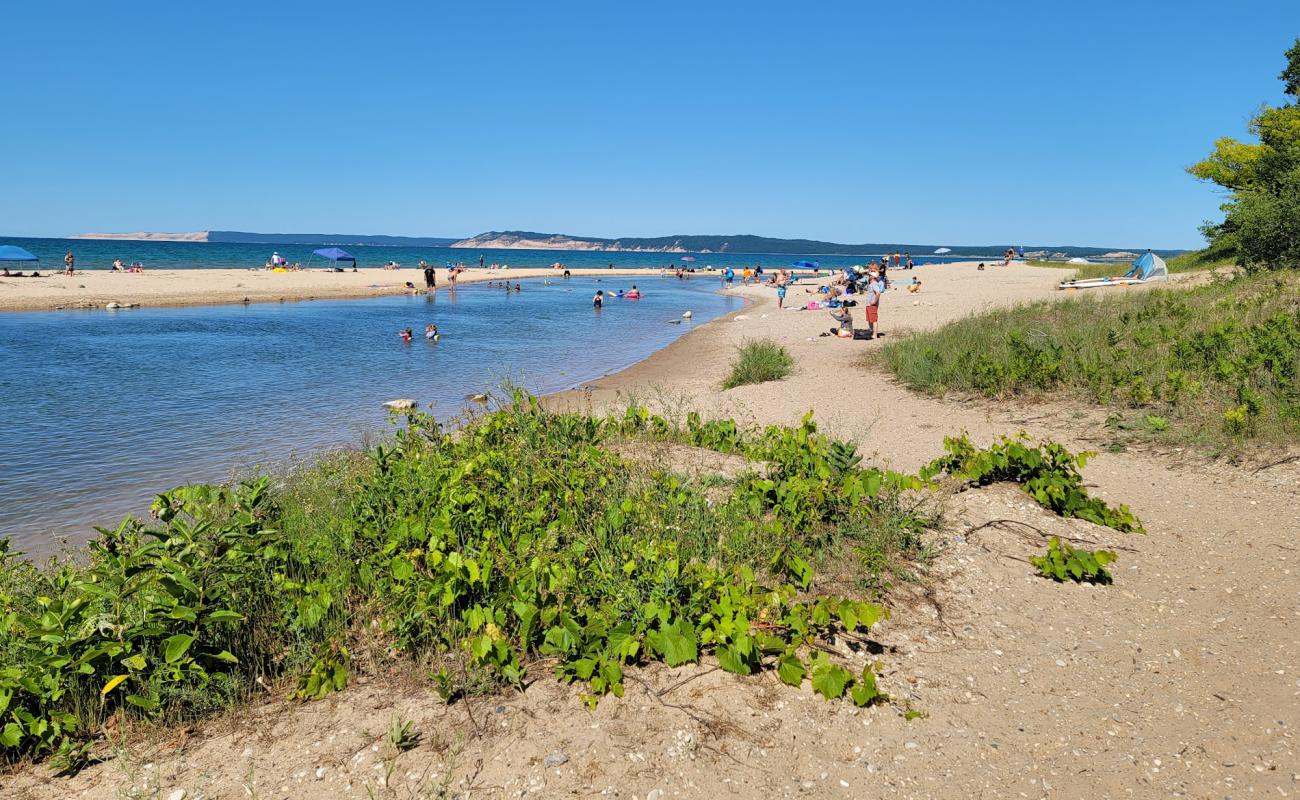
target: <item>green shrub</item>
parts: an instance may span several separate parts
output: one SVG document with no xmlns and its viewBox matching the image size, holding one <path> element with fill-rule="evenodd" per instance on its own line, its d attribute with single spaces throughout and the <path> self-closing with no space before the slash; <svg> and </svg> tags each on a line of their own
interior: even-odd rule
<svg viewBox="0 0 1300 800">
<path fill-rule="evenodd" d="M 1087 493 L 1079 471 L 1086 463 L 1089 453 L 1072 454 L 1059 444 L 1049 441 L 1035 445 L 1023 434 L 1018 438 L 1003 437 L 988 449 L 977 449 L 966 436 L 945 438 L 946 456 L 937 459 L 927 467 L 928 471 L 947 473 L 978 486 L 1001 481 L 1015 482 L 1041 505 L 1064 517 L 1077 518 L 1125 532 L 1145 532 L 1140 522 L 1125 505 L 1113 507 Z"/>
<path fill-rule="evenodd" d="M 723 383 L 723 388 L 728 389 L 743 385 L 779 380 L 792 373 L 794 362 L 789 353 L 780 345 L 767 340 L 745 342 L 737 349 L 737 357 L 733 363 L 729 374 Z"/>
<path fill-rule="evenodd" d="M 1111 584 L 1113 579 L 1111 573 L 1105 569 L 1105 565 L 1114 562 L 1117 557 L 1113 551 L 1077 549 L 1053 536 L 1050 540 L 1047 552 L 1042 556 L 1031 557 L 1030 561 L 1042 576 L 1060 582 L 1069 581 L 1102 584 Z"/>
<path fill-rule="evenodd" d="M 429 416 L 412 415 L 394 437 L 364 454 L 340 454 L 289 475 L 278 489 L 262 476 L 232 487 L 192 486 L 171 490 L 154 501 L 154 522 L 127 520 L 92 541 L 84 558 L 40 568 L 20 559 L 0 540 L 0 761 L 57 753 L 75 764 L 108 716 L 183 721 L 238 703 L 264 678 L 295 682 L 291 697 L 312 701 L 344 688 L 351 672 L 381 655 L 433 673 L 434 688 L 446 699 L 524 685 L 538 664 L 548 664 L 560 680 L 581 682 L 589 704 L 623 692 L 625 668 L 654 661 L 674 666 L 709 658 L 739 676 L 769 671 L 791 686 L 809 680 L 816 693 L 865 705 L 884 700 L 871 667 L 854 675 L 819 649 L 832 636 L 866 632 L 889 613 L 869 598 L 832 595 L 814 579 L 817 569 L 846 554 L 858 555 L 858 584 L 878 588 L 886 574 L 920 555 L 924 500 L 937 468 L 912 476 L 863 466 L 853 444 L 824 437 L 809 416 L 798 426 L 741 431 L 733 421 L 688 416 L 682 425 L 639 408 L 605 419 L 543 411 L 534 398 L 521 396 L 450 433 Z M 1100 520 L 1118 512 L 1087 499 L 1064 450 L 1047 450 L 1051 464 L 1031 469 L 1034 450 L 996 449 L 997 470 L 973 468 L 986 457 L 967 446 L 950 466 L 973 477 L 1020 480 L 1034 497 L 1060 512 Z M 614 445 L 648 445 L 653 440 L 671 440 L 745 456 L 757 466 L 730 482 L 727 496 L 715 499 L 682 475 L 625 461 Z"/>
</svg>

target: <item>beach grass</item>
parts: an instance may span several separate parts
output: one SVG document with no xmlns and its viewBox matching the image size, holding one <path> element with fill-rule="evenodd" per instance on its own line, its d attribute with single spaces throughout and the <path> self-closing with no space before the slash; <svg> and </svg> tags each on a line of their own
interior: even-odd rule
<svg viewBox="0 0 1300 800">
<path fill-rule="evenodd" d="M 794 359 L 783 346 L 769 340 L 754 340 L 742 343 L 737 349 L 737 355 L 722 385 L 725 390 L 743 385 L 761 383 L 778 380 L 788 376 L 794 369 Z"/>
<path fill-rule="evenodd" d="M 1233 274 L 1194 288 L 1164 287 L 1106 295 L 1086 295 L 1055 302 L 1047 301 L 981 313 L 933 331 L 891 341 L 882 352 L 887 365 L 909 388 L 934 395 L 973 394 L 995 399 L 1072 397 L 1114 410 L 1113 427 L 1155 439 L 1200 445 L 1213 452 L 1236 453 L 1250 446 L 1282 446 L 1300 441 L 1300 275 L 1286 274 L 1253 277 Z"/>
</svg>

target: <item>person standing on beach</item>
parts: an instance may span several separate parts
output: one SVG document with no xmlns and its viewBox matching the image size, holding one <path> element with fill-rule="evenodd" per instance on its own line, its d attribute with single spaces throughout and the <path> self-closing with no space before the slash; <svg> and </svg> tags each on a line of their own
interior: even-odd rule
<svg viewBox="0 0 1300 800">
<path fill-rule="evenodd" d="M 865 302 L 865 313 L 869 331 L 867 338 L 870 339 L 878 337 L 879 306 L 885 286 L 879 269 L 871 269 L 869 273 L 869 280 Z"/>
<path fill-rule="evenodd" d="M 65 271 L 65 275 L 72 276 L 74 273 L 75 258 L 72 251 L 70 249 L 64 257 Z"/>
<path fill-rule="evenodd" d="M 481 269 L 484 265 L 485 260 L 483 255 L 481 253 L 479 260 Z"/>
<path fill-rule="evenodd" d="M 776 285 L 778 304 L 778 309 L 783 309 L 784 299 L 785 299 L 789 277 L 785 270 L 780 270 L 776 277 Z"/>
<path fill-rule="evenodd" d="M 723 281 L 726 288 L 732 288 L 734 280 L 735 274 L 733 269 L 729 267 L 726 267 L 723 273 Z"/>
<path fill-rule="evenodd" d="M 434 268 L 429 264 L 422 262 L 424 277 L 425 277 L 426 289 L 431 291 L 436 289 L 436 276 Z"/>
</svg>

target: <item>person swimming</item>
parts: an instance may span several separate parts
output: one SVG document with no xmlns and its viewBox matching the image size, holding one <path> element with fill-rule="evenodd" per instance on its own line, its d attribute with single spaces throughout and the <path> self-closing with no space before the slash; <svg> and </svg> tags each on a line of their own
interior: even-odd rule
<svg viewBox="0 0 1300 800">
<path fill-rule="evenodd" d="M 593 308 L 600 309 L 603 305 L 604 295 L 603 290 L 598 290 L 593 298 Z"/>
<path fill-rule="evenodd" d="M 636 285 L 633 285 L 629 291 L 624 296 L 629 299 L 640 299 L 642 295 Z"/>
<path fill-rule="evenodd" d="M 412 342 L 413 338 L 413 333 L 412 329 L 408 327 L 402 330 L 400 334 L 401 338 L 404 343 L 408 343 Z"/>
<path fill-rule="evenodd" d="M 438 331 L 437 326 L 433 324 L 428 324 L 425 329 L 425 336 L 426 340 L 432 341 L 436 342 L 440 340 L 440 335 Z"/>
</svg>

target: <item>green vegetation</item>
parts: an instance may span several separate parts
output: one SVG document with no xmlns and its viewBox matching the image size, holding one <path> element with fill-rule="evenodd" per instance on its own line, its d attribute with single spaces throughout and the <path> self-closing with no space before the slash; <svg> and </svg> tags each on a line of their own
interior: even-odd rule
<svg viewBox="0 0 1300 800">
<path fill-rule="evenodd" d="M 1102 584 L 1110 584 L 1113 580 L 1111 573 L 1104 566 L 1117 560 L 1116 554 L 1111 551 L 1077 549 L 1053 536 L 1050 540 L 1047 552 L 1042 556 L 1031 557 L 1031 562 L 1042 576 L 1060 582 L 1069 581 Z"/>
<path fill-rule="evenodd" d="M 187 486 L 159 495 L 150 524 L 128 519 L 94 539 L 83 559 L 37 567 L 0 545 L 0 762 L 53 754 L 70 767 L 82 762 L 107 719 L 192 720 L 244 701 L 258 685 L 303 701 L 325 697 L 377 663 L 424 677 L 444 699 L 525 686 L 544 665 L 562 680 L 582 684 L 588 704 L 623 692 L 625 668 L 657 660 L 675 666 L 708 658 L 739 676 L 772 670 L 780 681 L 862 705 L 885 701 L 871 667 L 852 673 L 821 649 L 832 636 L 858 638 L 888 614 L 875 591 L 925 554 L 921 539 L 937 474 L 949 470 L 969 480 L 1025 480 L 1031 495 L 1059 510 L 1086 509 L 1100 520 L 1119 513 L 1082 495 L 1063 504 L 1054 496 L 1061 482 L 1076 487 L 1072 456 L 1047 442 L 1048 458 L 1035 469 L 976 469 L 983 458 L 1009 464 L 1004 442 L 988 457 L 966 443 L 915 476 L 864 467 L 854 445 L 825 438 L 808 417 L 799 427 L 741 431 L 732 420 L 705 421 L 693 413 L 680 424 L 635 408 L 610 419 L 544 412 L 533 399 L 519 396 L 451 433 L 430 418 L 413 414 L 392 439 L 367 452 L 332 456 L 274 486 L 265 476 L 232 487 Z M 640 467 L 616 454 L 663 442 L 743 455 L 755 468 L 730 480 L 725 494 L 662 467 Z M 413 743 L 419 733 L 398 719 L 386 738 L 393 753 Z M 1038 451 L 1028 447 L 1011 460 L 1024 463 Z M 840 568 L 830 579 L 816 577 L 822 567 Z"/>
<path fill-rule="evenodd" d="M 932 467 L 976 485 L 986 485 L 996 482 L 1015 482 L 1041 505 L 1064 517 L 1082 519 L 1124 532 L 1144 532 L 1140 522 L 1126 506 L 1110 507 L 1102 500 L 1088 495 L 1079 471 L 1086 463 L 1089 453 L 1073 455 L 1060 445 L 1051 442 L 1035 445 L 1022 435 L 1016 438 L 1004 437 L 990 448 L 982 450 L 975 447 L 966 436 L 944 439 L 948 455 L 933 462 Z"/>
<path fill-rule="evenodd" d="M 1295 79 L 1300 73 L 1300 38 L 1285 54 L 1288 64 L 1280 76 L 1286 93 L 1293 101 L 1278 107 L 1265 106 L 1252 117 L 1249 130 L 1258 139 L 1258 143 L 1243 143 L 1229 137 L 1217 139 L 1213 153 L 1187 170 L 1196 177 L 1220 185 L 1231 192 L 1231 199 L 1221 207 L 1226 214 L 1222 223 L 1208 223 L 1201 229 L 1215 247 L 1223 251 L 1236 250 L 1245 269 L 1253 271 L 1300 267 L 1300 83 Z"/>
<path fill-rule="evenodd" d="M 729 374 L 723 383 L 723 388 L 728 389 L 743 385 L 760 383 L 782 379 L 793 371 L 794 360 L 784 347 L 769 340 L 747 341 L 737 348 L 737 357 L 733 364 Z"/>
<path fill-rule="evenodd" d="M 911 388 L 930 393 L 969 392 L 997 399 L 1072 394 L 1152 422 L 1128 427 L 1167 441 L 1187 441 L 1216 450 L 1239 449 L 1246 444 L 1293 444 L 1300 433 L 1300 282 L 1295 275 L 1270 275 L 1228 277 L 1191 289 L 1164 288 L 1106 296 L 1088 296 L 992 311 L 887 345 L 883 354 L 890 368 Z"/>
</svg>

